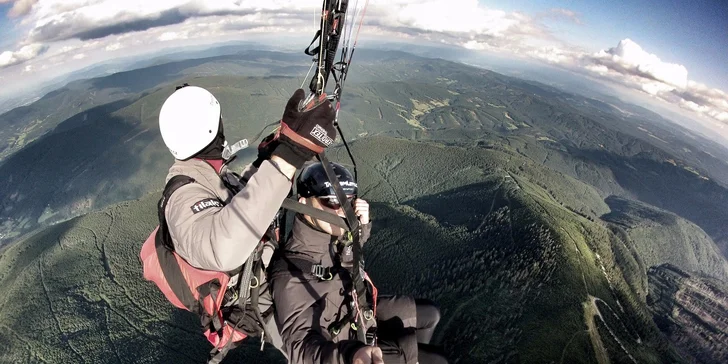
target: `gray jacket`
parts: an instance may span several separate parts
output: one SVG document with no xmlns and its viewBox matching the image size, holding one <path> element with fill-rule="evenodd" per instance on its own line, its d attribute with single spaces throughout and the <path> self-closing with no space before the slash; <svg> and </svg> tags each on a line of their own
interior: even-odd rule
<svg viewBox="0 0 728 364">
<path fill-rule="evenodd" d="M 291 188 L 291 181 L 268 161 L 264 161 L 258 169 L 250 165 L 243 172 L 243 179 L 248 181 L 244 186 L 240 181 L 240 176 L 228 171 L 224 165 L 219 175 L 211 164 L 203 160 L 191 159 L 184 161 L 177 160 L 168 172 L 167 181 L 177 175 L 185 175 L 194 178 L 196 182 L 180 187 L 169 199 L 165 213 L 170 233 L 176 252 L 190 264 L 200 269 L 229 272 L 244 264 L 267 230 Z M 280 336 L 273 319 L 263 324 L 266 334 L 265 339 L 284 354 Z M 272 304 L 268 282 L 261 282 L 259 302 L 259 311 L 266 311 Z M 273 246 L 265 245 L 263 253 L 263 263 L 267 268 L 273 252 Z M 225 185 L 223 179 L 234 188 L 240 190 L 235 196 Z M 238 276 L 232 277 L 229 286 L 236 284 Z"/>
<path fill-rule="evenodd" d="M 219 175 L 208 162 L 198 159 L 190 159 L 183 161 L 177 160 L 168 172 L 167 181 L 176 175 L 184 175 L 194 178 L 197 182 L 182 186 L 169 199 L 165 213 L 171 237 L 177 253 L 191 265 L 202 269 L 218 271 L 231 271 L 242 265 L 257 245 L 270 225 L 291 187 L 291 181 L 268 161 L 264 161 L 257 170 L 251 165 L 243 172 L 243 177 L 249 179 L 244 188 L 236 176 L 223 167 Z M 230 184 L 243 189 L 234 196 L 223 182 L 223 177 Z M 272 252 L 269 248 L 264 255 L 266 266 Z"/>
<path fill-rule="evenodd" d="M 343 265 L 351 261 L 350 251 L 332 243 L 332 236 L 313 229 L 297 216 L 294 222 L 291 235 L 283 249 L 282 259 L 273 263 L 273 271 L 269 277 L 276 309 L 276 319 L 283 341 L 285 351 L 291 363 L 349 363 L 355 351 L 365 345 L 356 339 L 355 333 L 347 325 L 343 327 L 338 335 L 332 335 L 328 329 L 334 320 L 344 317 L 348 311 L 344 294 L 344 282 L 351 282 L 346 278 L 342 279 L 341 274 L 335 274 L 330 281 L 322 281 L 312 275 L 278 268 L 290 259 L 301 259 L 328 267 L 334 266 L 335 255 L 340 255 Z M 362 226 L 361 244 L 369 238 L 371 224 Z M 372 326 L 376 324 L 375 320 L 369 320 Z"/>
</svg>

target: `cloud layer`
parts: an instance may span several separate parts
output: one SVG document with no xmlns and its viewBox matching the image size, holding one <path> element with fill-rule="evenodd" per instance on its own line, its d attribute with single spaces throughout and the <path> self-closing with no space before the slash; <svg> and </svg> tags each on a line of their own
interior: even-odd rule
<svg viewBox="0 0 728 364">
<path fill-rule="evenodd" d="M 658 99 L 728 125 L 728 94 L 721 90 L 690 80 L 685 66 L 661 60 L 657 55 L 648 52 L 632 40 L 624 39 L 614 47 L 591 54 L 556 47 L 548 48 L 541 48 L 529 51 L 529 56 L 569 69 L 588 74 L 595 77 L 646 93 Z"/>
<path fill-rule="evenodd" d="M 618 70 L 621 73 L 632 74 L 661 83 L 679 88 L 685 88 L 687 85 L 687 69 L 683 66 L 678 64 L 663 62 L 656 55 L 646 52 L 636 43 L 628 39 L 624 39 L 615 47 L 607 50 L 603 50 L 592 56 L 592 60 L 595 64 L 602 65 L 610 69 Z"/>
<path fill-rule="evenodd" d="M 207 39 L 211 41 L 256 32 L 286 32 L 305 34 L 316 26 L 320 0 L 89 0 L 0 0 L 0 3 L 13 3 L 9 16 L 18 20 L 24 35 L 15 48 L 0 53 L 0 69 L 18 66 L 29 72 L 46 66 L 71 62 L 113 57 L 109 52 L 127 51 L 161 42 L 169 43 Z M 687 68 L 679 64 L 664 61 L 629 39 L 622 40 L 615 47 L 589 53 L 564 43 L 552 34 L 543 21 L 559 21 L 583 26 L 580 15 L 568 9 L 558 8 L 531 16 L 520 12 L 507 12 L 482 6 L 475 0 L 370 0 L 365 21 L 367 33 L 387 36 L 447 43 L 469 48 L 533 58 L 631 88 L 720 122 L 728 123 L 728 97 L 725 92 L 689 80 Z M 350 12 L 356 1 L 350 1 Z"/>
<path fill-rule="evenodd" d="M 7 67 L 21 63 L 34 58 L 44 53 L 48 48 L 48 46 L 36 43 L 34 44 L 26 45 L 22 47 L 16 51 L 5 51 L 0 54 L 0 68 Z"/>
<path fill-rule="evenodd" d="M 39 1 L 37 0 L 0 0 L 0 3 L 14 3 L 10 10 L 8 14 L 11 17 L 17 17 L 25 15 L 29 13 L 33 5 Z"/>
</svg>

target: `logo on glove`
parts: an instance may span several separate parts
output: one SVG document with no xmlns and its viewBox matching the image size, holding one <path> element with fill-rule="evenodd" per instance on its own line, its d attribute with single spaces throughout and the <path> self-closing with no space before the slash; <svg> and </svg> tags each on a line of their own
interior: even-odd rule
<svg viewBox="0 0 728 364">
<path fill-rule="evenodd" d="M 327 147 L 333 144 L 334 140 L 328 136 L 328 134 L 324 128 L 317 124 L 310 133 L 310 135 L 317 139 L 320 142 Z"/>
</svg>

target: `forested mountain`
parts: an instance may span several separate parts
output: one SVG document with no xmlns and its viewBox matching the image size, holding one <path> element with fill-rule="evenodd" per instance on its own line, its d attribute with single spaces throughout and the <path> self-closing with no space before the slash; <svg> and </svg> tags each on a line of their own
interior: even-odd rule
<svg viewBox="0 0 728 364">
<path fill-rule="evenodd" d="M 375 225 L 372 238 L 365 248 L 368 269 L 381 292 L 413 294 L 440 302 L 443 318 L 435 339 L 458 362 L 665 362 L 695 360 L 720 363 L 723 347 L 676 334 L 694 326 L 684 317 L 670 318 L 669 310 L 676 302 L 687 307 L 680 296 L 654 296 L 665 287 L 687 286 L 702 295 L 691 280 L 670 279 L 665 267 L 699 279 L 725 281 L 728 276 L 728 211 L 728 151 L 641 108 L 613 99 L 600 101 L 461 64 L 402 53 L 362 50 L 350 74 L 339 120 L 357 159 L 362 197 L 371 201 Z M 69 84 L 32 104 L 0 115 L 2 142 L 0 194 L 0 237 L 6 246 L 0 258 L 0 286 L 6 294 L 1 302 L 3 362 L 199 362 L 208 350 L 192 315 L 175 309 L 143 278 L 137 256 L 141 244 L 156 223 L 155 203 L 173 159 L 163 145 L 157 128 L 158 109 L 176 85 L 186 82 L 208 88 L 221 102 L 228 141 L 254 136 L 280 116 L 285 101 L 304 80 L 306 57 L 262 51 L 163 64 Z M 714 296 L 706 323 L 716 338 L 725 337 L 725 290 L 718 283 L 710 286 Z M 253 341 L 236 357 L 275 362 L 283 359 L 270 348 L 261 354 Z M 243 152 L 234 167 L 240 168 L 255 155 L 253 149 Z M 350 164 L 340 145 L 330 151 L 332 158 Z M 26 330 L 29 322 L 43 330 Z"/>
</svg>

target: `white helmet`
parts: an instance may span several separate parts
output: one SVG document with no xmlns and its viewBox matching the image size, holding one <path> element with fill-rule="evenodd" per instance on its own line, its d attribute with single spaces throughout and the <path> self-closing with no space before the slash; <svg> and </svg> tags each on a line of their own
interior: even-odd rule
<svg viewBox="0 0 728 364">
<path fill-rule="evenodd" d="M 160 111 L 159 120 L 159 126 L 163 141 L 175 158 L 181 160 L 187 159 L 199 152 L 212 142 L 217 135 L 221 116 L 221 109 L 218 100 L 208 91 L 200 87 L 192 86 L 185 86 L 177 90 L 167 98 Z"/>
</svg>

